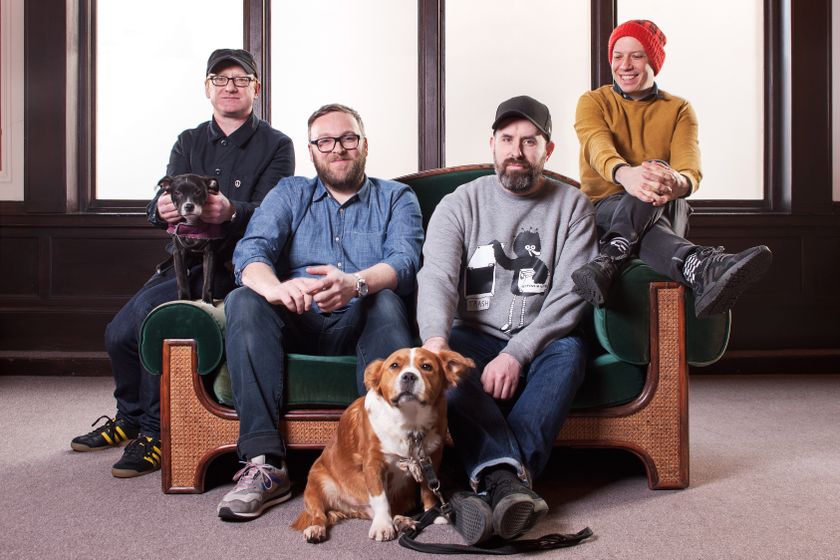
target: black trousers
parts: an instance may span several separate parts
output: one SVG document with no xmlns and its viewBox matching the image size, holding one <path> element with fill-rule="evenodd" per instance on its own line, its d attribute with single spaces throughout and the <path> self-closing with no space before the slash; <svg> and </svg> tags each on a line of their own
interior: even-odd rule
<svg viewBox="0 0 840 560">
<path fill-rule="evenodd" d="M 631 253 L 637 254 L 639 258 L 657 272 L 682 283 L 687 283 L 682 273 L 684 259 L 698 247 L 684 238 L 688 231 L 688 220 L 692 210 L 685 199 L 676 199 L 663 206 L 654 206 L 623 192 L 609 196 L 596 204 L 596 224 L 602 245 L 619 236 L 629 241 Z"/>
</svg>

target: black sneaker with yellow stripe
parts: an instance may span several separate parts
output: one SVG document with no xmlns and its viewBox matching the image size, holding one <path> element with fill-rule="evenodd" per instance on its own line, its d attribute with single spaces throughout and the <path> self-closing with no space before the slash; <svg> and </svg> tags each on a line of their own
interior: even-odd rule
<svg viewBox="0 0 840 560">
<path fill-rule="evenodd" d="M 122 458 L 112 466 L 112 476 L 120 478 L 127 478 L 134 477 L 150 473 L 160 469 L 161 461 L 161 454 L 160 441 L 158 438 L 140 434 L 137 438 L 130 442 L 126 447 Z"/>
<path fill-rule="evenodd" d="M 91 425 L 94 426 L 102 420 L 106 420 L 105 424 L 98 427 L 86 434 L 75 437 L 71 442 L 71 448 L 76 451 L 83 452 L 105 449 L 118 446 L 125 442 L 137 437 L 139 429 L 127 423 L 125 419 L 119 416 L 113 419 L 106 416 L 101 416 Z"/>
</svg>

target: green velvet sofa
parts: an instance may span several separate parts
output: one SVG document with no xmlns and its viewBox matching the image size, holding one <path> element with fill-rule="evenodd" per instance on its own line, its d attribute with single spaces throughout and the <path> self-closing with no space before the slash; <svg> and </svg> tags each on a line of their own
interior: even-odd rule
<svg viewBox="0 0 840 560">
<path fill-rule="evenodd" d="M 574 401 L 573 410 L 557 438 L 557 445 L 629 449 L 644 462 L 651 489 L 685 488 L 689 481 L 688 410 L 688 365 L 707 365 L 719 359 L 727 345 L 730 326 L 730 313 L 700 320 L 694 316 L 692 296 L 684 287 L 661 276 L 639 261 L 634 261 L 622 271 L 603 308 L 593 310 L 591 320 L 601 346 L 588 365 L 586 379 Z M 141 328 L 140 355 L 146 369 L 161 374 L 161 423 L 163 448 L 162 487 L 168 493 L 202 492 L 207 465 L 220 454 L 235 451 L 239 423 L 231 402 L 229 381 L 224 358 L 224 315 L 222 306 L 182 301 L 165 304 L 151 312 Z M 287 410 L 278 427 L 292 450 L 322 448 L 332 435 L 343 408 L 356 398 L 355 356 L 329 357 L 289 354 L 287 368 Z M 420 201 L 425 226 L 437 202 L 459 185 L 494 171 L 491 165 L 473 165 L 432 170 L 397 178 L 413 187 Z M 577 182 L 557 174 L 546 173 L 556 179 L 577 187 Z"/>
</svg>

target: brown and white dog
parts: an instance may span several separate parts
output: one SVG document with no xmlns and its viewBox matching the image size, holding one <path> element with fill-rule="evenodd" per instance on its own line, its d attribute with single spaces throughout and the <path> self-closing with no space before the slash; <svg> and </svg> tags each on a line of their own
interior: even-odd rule
<svg viewBox="0 0 840 560">
<path fill-rule="evenodd" d="M 341 519 L 354 518 L 372 519 L 369 537 L 378 541 L 393 540 L 401 527 L 412 524 L 411 519 L 400 514 L 409 512 L 416 503 L 417 482 L 412 472 L 416 473 L 417 445 L 421 446 L 436 470 L 440 465 L 447 428 L 445 389 L 455 385 L 474 365 L 473 361 L 451 351 L 436 353 L 420 348 L 397 350 L 385 360 L 376 360 L 365 369 L 365 383 L 368 393 L 351 404 L 341 416 L 335 436 L 310 470 L 304 496 L 305 509 L 291 526 L 303 532 L 307 542 L 316 543 L 326 540 L 328 527 Z M 421 484 L 421 498 L 424 510 L 435 506 L 436 497 L 426 484 Z"/>
</svg>

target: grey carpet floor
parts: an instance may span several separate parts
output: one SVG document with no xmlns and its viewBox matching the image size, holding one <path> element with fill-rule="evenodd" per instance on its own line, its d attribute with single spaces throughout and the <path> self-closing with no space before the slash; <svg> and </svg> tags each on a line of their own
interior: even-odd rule
<svg viewBox="0 0 840 560">
<path fill-rule="evenodd" d="M 837 528 L 840 509 L 840 376 L 693 376 L 690 395 L 691 487 L 681 491 L 649 491 L 641 464 L 631 454 L 613 451 L 557 450 L 537 489 L 551 505 L 550 515 L 531 533 L 572 532 L 589 525 L 597 536 L 579 547 L 541 554 L 543 558 L 632 559 L 840 559 L 840 532 Z M 354 558 L 399 560 L 427 556 L 400 548 L 395 542 L 377 543 L 367 540 L 367 521 L 353 520 L 334 527 L 329 542 L 310 546 L 289 525 L 302 507 L 299 484 L 295 498 L 249 523 L 223 523 L 214 515 L 217 502 L 231 486 L 229 478 L 237 464 L 230 456 L 213 465 L 210 490 L 200 495 L 163 495 L 158 473 L 128 480 L 113 479 L 109 468 L 120 456 L 118 449 L 80 454 L 69 450 L 70 438 L 84 432 L 99 414 L 113 413 L 112 380 L 104 378 L 21 377 L 0 377 L 0 498 L 0 558 Z M 460 539 L 450 526 L 430 527 L 424 540 L 457 543 Z M 302 480 L 313 457 L 312 453 L 296 455 L 293 472 Z"/>
</svg>

